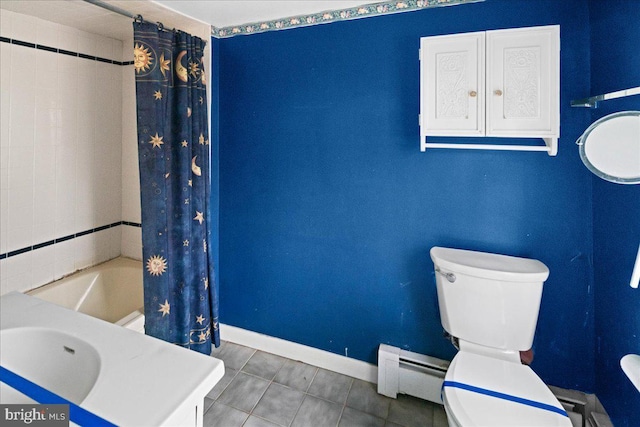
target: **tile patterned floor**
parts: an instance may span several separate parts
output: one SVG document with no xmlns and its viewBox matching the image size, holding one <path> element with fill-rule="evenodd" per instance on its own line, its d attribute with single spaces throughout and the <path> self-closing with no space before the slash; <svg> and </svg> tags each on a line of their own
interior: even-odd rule
<svg viewBox="0 0 640 427">
<path fill-rule="evenodd" d="M 395 400 L 377 394 L 376 385 L 303 363 L 224 341 L 211 355 L 224 361 L 226 374 L 205 399 L 204 427 L 348 427 L 365 426 L 388 427 L 447 427 L 446 416 L 442 406 L 412 397 L 401 395 Z"/>
</svg>

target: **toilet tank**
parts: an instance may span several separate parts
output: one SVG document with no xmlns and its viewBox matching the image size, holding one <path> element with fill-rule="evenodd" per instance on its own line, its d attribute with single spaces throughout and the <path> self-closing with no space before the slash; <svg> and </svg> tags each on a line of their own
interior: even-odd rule
<svg viewBox="0 0 640 427">
<path fill-rule="evenodd" d="M 437 247 L 433 247 L 430 252 L 436 272 L 436 281 L 439 307 L 442 325 L 448 333 L 462 340 L 489 347 L 504 350 L 527 350 L 531 348 L 537 321 L 543 285 L 549 274 L 549 270 L 542 262 L 535 260 L 466 250 Z"/>
</svg>

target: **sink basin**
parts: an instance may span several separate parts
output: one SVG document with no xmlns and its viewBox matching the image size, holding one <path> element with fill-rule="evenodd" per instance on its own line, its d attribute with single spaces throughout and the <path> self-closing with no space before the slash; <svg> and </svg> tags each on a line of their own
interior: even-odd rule
<svg viewBox="0 0 640 427">
<path fill-rule="evenodd" d="M 99 354 L 93 346 L 84 341 L 69 334 L 52 329 L 29 327 L 1 330 L 0 335 L 0 366 L 73 403 L 80 404 L 93 388 L 99 375 L 101 363 Z M 28 396 L 18 391 L 3 382 L 1 385 L 0 404 L 24 404 L 35 402 Z"/>
<path fill-rule="evenodd" d="M 35 401 L 48 404 L 69 402 L 69 425 L 90 426 L 202 426 L 205 397 L 224 375 L 223 361 L 121 327 L 18 292 L 11 292 L 0 297 L 0 403 L 31 404 Z"/>
</svg>

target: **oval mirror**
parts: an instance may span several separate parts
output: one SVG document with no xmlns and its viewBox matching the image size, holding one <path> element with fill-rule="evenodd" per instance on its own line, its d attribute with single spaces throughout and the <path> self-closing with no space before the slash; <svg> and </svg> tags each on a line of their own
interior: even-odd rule
<svg viewBox="0 0 640 427">
<path fill-rule="evenodd" d="M 608 115 L 594 122 L 582 135 L 576 142 L 579 146 L 580 156 L 586 167 L 592 172 L 601 178 L 611 182 L 625 184 L 640 184 L 640 111 L 625 111 Z"/>
</svg>

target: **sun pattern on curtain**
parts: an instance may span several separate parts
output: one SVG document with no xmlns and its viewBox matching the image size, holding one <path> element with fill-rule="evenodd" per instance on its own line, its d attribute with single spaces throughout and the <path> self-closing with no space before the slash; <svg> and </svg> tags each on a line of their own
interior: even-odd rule
<svg viewBox="0 0 640 427">
<path fill-rule="evenodd" d="M 206 354 L 210 353 L 212 344 L 219 346 L 218 317 L 218 298 L 213 263 L 213 255 L 209 249 L 210 227 L 209 214 L 210 176 L 206 84 L 203 55 L 205 42 L 199 38 L 182 32 L 166 31 L 154 24 L 134 21 L 134 62 L 136 85 L 139 165 L 140 170 L 144 272 L 145 329 L 147 334 Z"/>
</svg>

